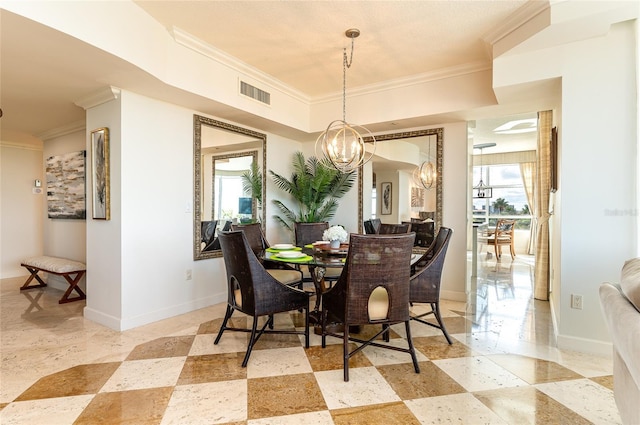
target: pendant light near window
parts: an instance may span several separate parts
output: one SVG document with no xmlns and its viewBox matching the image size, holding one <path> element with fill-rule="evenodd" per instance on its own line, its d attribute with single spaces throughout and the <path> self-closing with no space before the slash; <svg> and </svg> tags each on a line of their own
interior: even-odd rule
<svg viewBox="0 0 640 425">
<path fill-rule="evenodd" d="M 375 150 L 375 139 L 369 130 L 361 126 L 347 123 L 346 118 L 346 70 L 352 65 L 354 46 L 354 39 L 360 35 L 359 29 L 348 29 L 345 33 L 346 37 L 351 38 L 351 54 L 348 61 L 346 47 L 343 52 L 343 119 L 334 121 L 329 124 L 327 128 L 318 138 L 316 142 L 316 153 L 320 145 L 323 156 L 337 169 L 344 172 L 351 172 L 370 160 Z M 366 152 L 364 138 L 370 139 L 373 147 L 370 152 Z"/>
<path fill-rule="evenodd" d="M 483 149 L 496 146 L 496 143 L 485 143 L 472 146 L 475 149 L 480 149 L 480 179 L 478 184 L 473 187 L 473 198 L 492 198 L 492 188 L 486 185 L 483 181 L 483 173 L 484 175 L 483 166 Z"/>
<path fill-rule="evenodd" d="M 414 171 L 413 177 L 415 182 L 421 187 L 425 189 L 429 190 L 434 187 L 436 180 L 437 176 L 437 172 L 436 167 L 431 161 L 431 138 L 429 138 L 428 153 L 428 160 L 424 162 L 418 167 Z"/>
</svg>

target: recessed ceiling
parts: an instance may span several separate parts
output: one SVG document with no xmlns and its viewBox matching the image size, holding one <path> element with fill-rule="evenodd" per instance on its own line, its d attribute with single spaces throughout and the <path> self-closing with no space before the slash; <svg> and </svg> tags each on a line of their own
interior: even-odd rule
<svg viewBox="0 0 640 425">
<path fill-rule="evenodd" d="M 379 84 L 412 76 L 468 67 L 492 65 L 489 47 L 486 40 L 514 14 L 526 1 L 196 1 L 135 1 L 135 3 L 170 31 L 177 27 L 311 98 L 334 95 L 342 91 L 342 49 L 350 44 L 343 31 L 352 27 L 360 29 L 361 35 L 356 39 L 353 66 L 348 72 L 347 83 L 349 88 Z M 182 105 L 197 110 L 207 101 L 209 110 L 219 112 L 221 118 L 232 120 L 239 112 L 208 99 L 175 90 L 127 62 L 74 38 L 0 8 L 0 72 L 1 80 L 0 105 L 4 112 L 0 128 L 3 140 L 17 140 L 41 135 L 49 131 L 83 122 L 85 114 L 74 102 L 109 85 L 141 93 L 157 93 L 168 101 L 179 99 Z M 452 111 L 451 116 L 423 117 L 415 122 L 406 119 L 398 124 L 404 127 L 475 118 L 467 111 Z M 392 123 L 381 123 L 374 131 L 394 131 Z M 262 123 L 257 128 L 273 132 Z M 487 117 L 488 110 L 477 113 Z M 521 104 L 516 112 L 524 112 Z"/>
</svg>

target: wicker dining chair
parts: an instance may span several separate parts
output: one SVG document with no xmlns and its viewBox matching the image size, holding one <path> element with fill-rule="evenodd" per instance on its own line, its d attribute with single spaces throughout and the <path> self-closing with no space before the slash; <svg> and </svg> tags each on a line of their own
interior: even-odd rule
<svg viewBox="0 0 640 425">
<path fill-rule="evenodd" d="M 452 345 L 452 341 L 447 331 L 441 316 L 439 303 L 442 272 L 448 245 L 451 239 L 453 232 L 452 228 L 440 227 L 439 231 L 435 240 L 428 251 L 419 259 L 417 260 L 411 268 L 410 289 L 410 294 L 409 298 L 412 305 L 419 303 L 429 304 L 432 309 L 428 312 L 414 316 L 412 315 L 411 319 L 430 326 L 440 329 L 443 333 L 448 343 Z M 431 314 L 435 317 L 437 324 L 426 321 L 423 317 Z"/>
<path fill-rule="evenodd" d="M 329 222 L 317 222 L 313 223 L 301 222 L 294 222 L 294 234 L 296 246 L 303 247 L 312 243 L 323 240 L 323 232 L 329 228 Z M 340 275 L 342 271 L 342 267 L 327 267 L 324 272 L 324 281 L 334 282 Z M 300 269 L 303 274 L 303 282 L 312 282 L 313 279 L 307 266 L 301 266 Z"/>
<path fill-rule="evenodd" d="M 409 233 L 411 227 L 410 223 L 391 224 L 385 223 L 381 223 L 377 234 L 398 234 Z"/>
<path fill-rule="evenodd" d="M 324 231 L 329 228 L 329 223 L 325 221 L 323 222 L 317 222 L 313 223 L 303 222 L 294 222 L 294 232 L 295 242 L 297 246 L 303 246 L 318 241 L 322 240 Z"/>
<path fill-rule="evenodd" d="M 323 294 L 322 301 L 323 308 L 322 323 L 322 348 L 326 346 L 327 335 L 343 339 L 344 382 L 349 380 L 349 358 L 368 345 L 409 353 L 411 356 L 416 373 L 420 372 L 410 332 L 409 292 L 410 263 L 415 235 L 412 233 L 396 235 L 351 235 L 348 252 L 343 273 L 334 286 Z M 379 336 L 383 335 L 383 342 L 389 342 L 389 326 L 404 322 L 408 349 L 375 341 Z M 359 325 L 382 325 L 382 329 L 367 341 L 350 335 L 349 327 Z M 343 334 L 334 333 L 328 330 L 327 325 L 329 320 L 344 324 Z M 349 353 L 349 341 L 360 343 L 359 347 Z"/>
<path fill-rule="evenodd" d="M 365 233 L 366 234 L 378 234 L 381 223 L 381 220 L 377 218 L 373 219 L 370 219 L 363 222 Z"/>
<path fill-rule="evenodd" d="M 252 250 L 256 256 L 263 264 L 268 273 L 272 275 L 277 280 L 288 285 L 294 285 L 302 289 L 303 281 L 303 272 L 285 264 L 273 261 L 264 261 L 265 250 L 270 246 L 265 237 L 260 223 L 251 223 L 249 224 L 231 224 L 231 230 L 238 231 L 243 231 Z"/>
<path fill-rule="evenodd" d="M 264 250 L 270 246 L 266 239 L 262 230 L 262 225 L 259 223 L 248 223 L 246 224 L 232 224 L 230 230 L 236 231 L 241 230 L 245 232 L 245 235 L 250 246 L 254 253 L 259 256 L 264 255 Z"/>
<path fill-rule="evenodd" d="M 266 270 L 252 251 L 244 232 L 240 231 L 231 231 L 222 233 L 218 236 L 223 254 L 227 277 L 228 298 L 225 316 L 214 343 L 218 344 L 225 330 L 251 333 L 242 367 L 246 367 L 252 350 L 258 340 L 263 333 L 283 334 L 296 334 L 305 336 L 305 348 L 309 348 L 309 295 L 303 291 L 284 284 L 277 280 Z M 305 319 L 304 330 L 298 331 L 291 329 L 272 329 L 274 324 L 273 314 L 298 310 L 303 311 Z M 236 310 L 253 318 L 251 329 L 231 327 L 227 326 L 229 319 Z M 258 330 L 258 319 L 266 315 L 265 324 Z"/>
<path fill-rule="evenodd" d="M 209 221 L 201 221 L 201 243 L 203 243 L 205 247 L 211 243 L 215 237 L 215 233 L 218 221 L 216 220 Z"/>
<path fill-rule="evenodd" d="M 203 251 L 216 251 L 220 250 L 220 245 L 219 241 L 217 237 L 213 237 L 215 238 L 208 244 L 203 249 Z M 231 229 L 232 221 L 227 220 L 222 228 L 218 233 L 225 231 L 229 231 Z"/>
</svg>

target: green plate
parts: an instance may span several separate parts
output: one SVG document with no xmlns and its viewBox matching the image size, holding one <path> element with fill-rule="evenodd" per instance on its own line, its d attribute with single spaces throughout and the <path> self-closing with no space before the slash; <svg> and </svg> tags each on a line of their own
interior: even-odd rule
<svg viewBox="0 0 640 425">
<path fill-rule="evenodd" d="M 313 259 L 313 257 L 308 255 L 302 256 L 304 257 L 292 258 L 283 258 L 277 256 L 277 255 L 273 255 L 269 257 L 270 260 L 274 260 L 283 262 L 294 263 L 306 263 Z"/>
<path fill-rule="evenodd" d="M 272 253 L 276 253 L 284 251 L 301 251 L 302 249 L 303 248 L 297 247 L 282 249 L 278 249 L 271 247 L 266 249 L 266 252 Z"/>
</svg>

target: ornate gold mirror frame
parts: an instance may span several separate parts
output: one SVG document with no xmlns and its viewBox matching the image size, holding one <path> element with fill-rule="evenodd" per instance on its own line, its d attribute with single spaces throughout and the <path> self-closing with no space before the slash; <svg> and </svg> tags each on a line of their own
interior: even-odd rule
<svg viewBox="0 0 640 425">
<path fill-rule="evenodd" d="M 194 197 L 193 250 L 194 260 L 198 260 L 221 257 L 222 253 L 220 250 L 202 251 L 201 233 L 203 190 L 203 172 L 202 125 L 207 126 L 230 133 L 230 137 L 236 139 L 240 136 L 246 136 L 246 143 L 259 141 L 262 154 L 262 164 L 260 164 L 262 179 L 262 195 L 263 205 L 259 206 L 254 204 L 254 211 L 260 211 L 261 215 L 257 217 L 263 225 L 263 230 L 266 222 L 264 203 L 266 196 L 265 172 L 266 168 L 266 144 L 267 138 L 266 134 L 247 129 L 199 115 L 194 115 Z M 251 156 L 251 152 L 239 153 L 238 156 Z M 236 146 L 242 146 L 241 143 Z"/>
<path fill-rule="evenodd" d="M 400 140 L 433 135 L 437 135 L 436 152 L 436 169 L 437 173 L 436 180 L 436 196 L 435 227 L 436 234 L 442 224 L 443 210 L 442 203 L 443 191 L 442 177 L 443 161 L 443 128 L 428 129 L 388 134 L 375 135 L 376 143 L 391 142 L 395 140 Z M 363 167 L 361 166 L 358 173 L 358 181 L 359 203 L 358 210 L 359 232 L 363 232 L 363 181 L 362 175 L 363 171 Z M 365 143 L 371 143 L 371 139 L 365 139 Z"/>
</svg>

